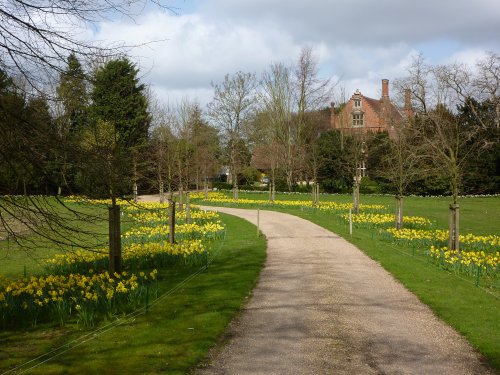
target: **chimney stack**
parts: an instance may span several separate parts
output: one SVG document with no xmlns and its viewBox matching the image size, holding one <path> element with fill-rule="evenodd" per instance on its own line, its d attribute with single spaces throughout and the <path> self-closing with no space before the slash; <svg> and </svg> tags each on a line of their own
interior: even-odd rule
<svg viewBox="0 0 500 375">
<path fill-rule="evenodd" d="M 387 79 L 382 79 L 382 98 L 389 98 L 389 80 Z"/>
<path fill-rule="evenodd" d="M 409 119 L 413 117 L 413 110 L 411 100 L 411 90 L 409 89 L 405 89 L 404 92 L 404 109 Z"/>
</svg>

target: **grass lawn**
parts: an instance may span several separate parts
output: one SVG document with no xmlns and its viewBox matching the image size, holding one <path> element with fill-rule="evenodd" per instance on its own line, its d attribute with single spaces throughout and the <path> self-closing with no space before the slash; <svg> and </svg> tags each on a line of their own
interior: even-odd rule
<svg viewBox="0 0 500 375">
<path fill-rule="evenodd" d="M 500 347 L 499 343 L 500 331 L 500 301 L 499 297 L 500 287 L 498 278 L 487 286 L 476 287 L 474 278 L 469 278 L 446 271 L 427 261 L 425 254 L 426 248 L 415 248 L 393 244 L 369 229 L 354 229 L 353 236 L 349 235 L 348 224 L 341 220 L 333 213 L 310 209 L 286 208 L 276 210 L 299 216 L 313 222 L 338 234 L 350 241 L 390 272 L 440 317 L 468 339 L 468 341 L 484 355 L 492 366 L 500 371 Z M 460 202 L 461 210 L 461 224 L 462 230 L 476 234 L 493 234 L 500 235 L 500 197 L 481 197 L 477 198 L 465 198 Z M 423 216 L 435 221 L 437 228 L 447 229 L 449 197 L 432 198 L 410 197 L 405 199 L 405 214 Z M 388 205 L 393 212 L 395 198 L 386 196 L 361 196 L 361 203 Z M 351 197 L 347 195 L 324 195 L 320 199 L 341 202 L 351 202 Z M 291 195 L 279 194 L 275 199 L 296 199 L 309 200 L 309 195 Z M 253 199 L 267 199 L 267 195 L 240 192 L 239 197 Z"/>
<path fill-rule="evenodd" d="M 26 274 L 28 276 L 44 272 L 44 261 L 53 258 L 55 254 L 63 252 L 72 248 L 70 245 L 56 245 L 41 235 L 31 234 L 21 236 L 17 239 L 24 246 L 20 246 L 12 239 L 0 241 L 0 275 L 13 278 Z M 75 232 L 60 233 L 68 238 L 78 236 L 78 241 L 89 246 L 97 248 L 106 246 L 108 239 L 108 212 L 106 207 L 94 205 L 90 206 L 76 203 L 66 203 L 69 208 L 80 212 L 84 215 L 93 215 L 83 220 L 79 220 L 67 210 L 53 200 L 48 200 L 47 205 L 53 205 L 56 212 L 64 219 L 63 223 L 69 227 L 75 228 Z M 126 229 L 130 226 L 130 222 L 122 222 L 122 230 Z M 58 238 L 53 231 L 48 230 L 47 233 L 54 238 Z M 54 228 L 58 231 L 62 228 Z"/>
<path fill-rule="evenodd" d="M 461 231 L 465 233 L 469 232 L 480 235 L 489 234 L 493 234 L 500 235 L 500 197 L 468 197 L 459 199 L 460 211 L 460 221 Z M 404 214 L 410 216 L 422 216 L 427 218 L 434 222 L 438 228 L 447 229 L 448 225 L 449 212 L 448 208 L 451 201 L 451 197 L 422 197 L 413 196 L 404 198 Z M 371 195 L 362 195 L 360 200 L 361 204 L 382 204 L 388 207 L 389 212 L 395 212 L 395 199 L 393 196 Z M 334 201 L 340 203 L 352 203 L 352 196 L 345 194 L 321 194 L 320 201 Z M 276 199 L 285 200 L 300 200 L 311 201 L 311 194 L 277 194 Z M 268 193 L 239 192 L 239 198 L 243 198 L 264 200 L 268 199 Z"/>
<path fill-rule="evenodd" d="M 65 347 L 53 353 L 59 355 L 35 368 L 30 372 L 43 374 L 134 373 L 152 374 L 162 372 L 173 374 L 184 374 L 199 363 L 206 355 L 209 348 L 214 345 L 247 298 L 255 284 L 265 258 L 266 239 L 255 237 L 255 227 L 241 219 L 221 214 L 227 229 L 227 237 L 214 244 L 214 258 L 208 269 L 202 270 L 198 267 L 173 266 L 160 271 L 159 278 L 160 299 L 150 307 L 148 314 L 142 314 L 129 318 L 117 316 L 122 324 L 117 325 L 115 321 L 105 322 L 91 330 L 79 330 L 75 323 L 62 328 L 40 327 L 31 331 L 4 331 L 0 333 L 0 372 L 7 370 L 10 366 L 21 364 L 74 340 L 71 350 L 64 352 Z M 44 357 L 22 368 L 28 368 L 44 360 Z M 90 333 L 88 342 L 82 342 L 82 337 Z M 106 331 L 105 324 L 110 324 L 110 329 Z M 192 276 L 187 282 L 181 283 Z"/>
</svg>

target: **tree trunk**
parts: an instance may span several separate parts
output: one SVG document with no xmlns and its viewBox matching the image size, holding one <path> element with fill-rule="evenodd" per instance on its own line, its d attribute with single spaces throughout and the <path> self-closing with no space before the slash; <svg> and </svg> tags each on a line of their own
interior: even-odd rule
<svg viewBox="0 0 500 375">
<path fill-rule="evenodd" d="M 316 190 L 314 182 L 313 183 L 311 187 L 311 194 L 312 202 L 312 206 L 315 207 L 316 203 Z"/>
<path fill-rule="evenodd" d="M 109 268 L 110 274 L 121 273 L 122 266 L 121 251 L 121 239 L 120 216 L 120 206 L 116 204 L 115 199 L 112 199 L 112 206 L 109 207 Z"/>
<path fill-rule="evenodd" d="M 134 182 L 133 189 L 133 198 L 135 203 L 137 203 L 138 199 L 138 187 L 136 182 Z"/>
<path fill-rule="evenodd" d="M 354 182 L 353 189 L 353 210 L 354 214 L 359 214 L 360 209 L 359 206 L 359 199 L 360 201 L 359 192 L 359 184 L 356 177 Z"/>
<path fill-rule="evenodd" d="M 208 198 L 208 185 L 207 178 L 205 175 L 204 182 L 204 194 L 206 201 Z"/>
<path fill-rule="evenodd" d="M 403 196 L 399 195 L 398 195 L 394 198 L 396 198 L 396 205 L 395 222 L 395 226 L 397 230 L 399 230 L 403 228 Z"/>
<path fill-rule="evenodd" d="M 160 199 L 160 203 L 163 204 L 165 199 L 164 194 L 164 186 L 163 181 L 160 180 L 159 187 L 159 193 Z"/>
<path fill-rule="evenodd" d="M 184 190 L 183 192 L 183 187 L 182 182 L 179 186 L 179 211 L 182 211 L 183 209 L 183 196 Z"/>
<path fill-rule="evenodd" d="M 190 195 L 189 191 L 187 192 L 186 193 L 186 221 L 188 224 L 191 223 L 190 205 Z"/>
<path fill-rule="evenodd" d="M 287 172 L 286 181 L 287 179 L 287 184 L 289 192 L 292 192 L 293 184 L 293 172 L 291 168 L 293 167 L 289 166 L 289 170 Z"/>
<path fill-rule="evenodd" d="M 233 186 L 233 198 L 237 203 L 238 199 L 238 195 L 239 191 L 238 190 L 238 186 L 236 182 Z"/>
<path fill-rule="evenodd" d="M 459 242 L 459 204 L 451 204 L 449 207 L 450 211 L 449 228 L 449 241 L 448 246 L 449 250 L 453 250 L 460 251 Z"/>
</svg>

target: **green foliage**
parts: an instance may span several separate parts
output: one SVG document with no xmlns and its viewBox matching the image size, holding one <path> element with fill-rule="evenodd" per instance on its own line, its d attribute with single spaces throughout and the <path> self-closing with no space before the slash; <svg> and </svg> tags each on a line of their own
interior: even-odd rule
<svg viewBox="0 0 500 375">
<path fill-rule="evenodd" d="M 482 144 L 476 157 L 472 157 L 468 162 L 462 178 L 463 190 L 468 193 L 475 194 L 488 194 L 500 192 L 500 129 L 495 128 L 494 121 L 496 114 L 495 109 L 495 105 L 488 100 L 480 103 L 475 100 L 470 98 L 466 104 L 459 107 L 459 114 L 460 120 L 463 126 L 472 127 L 477 127 L 482 129 L 473 138 L 469 140 L 468 144 L 480 142 Z M 490 125 L 488 128 L 481 128 L 481 123 Z M 472 112 L 471 108 L 475 108 L 475 112 Z"/>
<path fill-rule="evenodd" d="M 351 138 L 343 136 L 339 131 L 333 130 L 321 134 L 318 140 L 318 151 L 322 162 L 318 174 L 318 181 L 325 192 L 346 192 L 352 185 L 352 172 L 348 169 L 349 163 L 347 150 L 352 143 Z"/>
<path fill-rule="evenodd" d="M 80 62 L 74 54 L 69 54 L 67 61 L 67 69 L 60 75 L 59 84 L 56 90 L 58 98 L 63 104 L 64 112 L 60 119 L 63 133 L 67 131 L 73 132 L 84 127 L 88 120 L 88 98 L 84 72 Z"/>
<path fill-rule="evenodd" d="M 219 190 L 231 190 L 233 185 L 226 182 L 215 182 L 212 184 L 212 188 Z"/>
<path fill-rule="evenodd" d="M 25 194 L 32 193 L 51 194 L 53 190 L 52 178 L 54 170 L 54 149 L 59 146 L 54 137 L 56 131 L 53 120 L 50 114 L 47 100 L 42 97 L 32 97 L 28 100 L 21 92 L 14 87 L 10 78 L 0 71 L 0 194 Z"/>
<path fill-rule="evenodd" d="M 255 182 L 259 181 L 261 176 L 261 172 L 257 169 L 253 167 L 249 166 L 244 169 L 241 174 L 240 181 L 241 181 L 246 185 L 250 185 Z"/>
<path fill-rule="evenodd" d="M 120 144 L 125 148 L 137 147 L 143 144 L 147 140 L 150 121 L 150 117 L 147 108 L 148 104 L 144 92 L 145 86 L 139 82 L 138 71 L 134 64 L 125 58 L 115 60 L 111 60 L 95 72 L 93 89 L 91 93 L 92 104 L 91 107 L 91 113 L 94 121 L 103 121 L 111 123 L 116 129 L 116 133 L 120 135 Z"/>
<path fill-rule="evenodd" d="M 380 194 L 381 192 L 381 188 L 379 184 L 375 181 L 366 176 L 361 179 L 360 189 L 360 193 L 365 194 Z"/>
<path fill-rule="evenodd" d="M 91 120 L 81 133 L 81 153 L 79 161 L 79 170 L 76 176 L 77 185 L 81 192 L 91 196 L 108 196 L 115 197 L 124 195 L 130 192 L 132 183 L 136 178 L 137 166 L 141 151 L 147 143 L 150 118 L 147 108 L 147 102 L 144 92 L 145 86 L 139 83 L 138 70 L 127 58 L 111 60 L 95 72 L 91 95 L 92 103 L 89 110 L 91 116 Z"/>
<path fill-rule="evenodd" d="M 80 167 L 76 177 L 76 181 L 82 192 L 91 197 L 103 197 L 113 196 L 115 197 L 127 194 L 130 190 L 130 181 L 131 175 L 130 160 L 130 156 L 120 143 L 120 135 L 113 123 L 102 121 L 88 125 L 82 133 L 81 140 L 81 156 Z"/>
</svg>

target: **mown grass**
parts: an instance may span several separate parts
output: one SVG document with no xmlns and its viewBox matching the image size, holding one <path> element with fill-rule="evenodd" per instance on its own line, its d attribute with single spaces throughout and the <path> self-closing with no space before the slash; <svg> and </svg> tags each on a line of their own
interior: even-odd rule
<svg viewBox="0 0 500 375">
<path fill-rule="evenodd" d="M 442 319 L 459 332 L 485 357 L 491 366 L 500 371 L 500 347 L 499 343 L 500 331 L 499 319 L 500 315 L 500 302 L 497 289 L 476 287 L 474 278 L 469 278 L 446 271 L 427 261 L 424 248 L 416 248 L 394 244 L 379 236 L 374 230 L 355 228 L 352 236 L 349 235 L 348 224 L 333 213 L 312 209 L 275 209 L 304 218 L 340 235 L 357 246 L 369 256 L 378 262 L 399 280 Z M 476 198 L 464 198 L 461 203 L 461 226 L 467 231 L 477 234 L 500 234 L 500 197 L 480 197 Z M 405 203 L 405 214 L 423 216 L 435 221 L 437 228 L 447 228 L 449 198 L 444 197 L 436 198 L 408 197 Z M 394 198 L 383 196 L 362 196 L 361 202 L 368 204 L 383 204 L 394 208 Z M 351 197 L 346 195 L 325 196 L 321 199 L 339 202 L 350 202 Z M 299 199 L 308 200 L 309 195 L 288 195 L 280 194 L 275 199 Z M 265 199 L 262 194 L 240 193 L 240 198 Z"/>
<path fill-rule="evenodd" d="M 173 266 L 160 271 L 158 285 L 162 298 L 151 306 L 147 314 L 141 314 L 132 319 L 119 316 L 123 323 L 103 333 L 89 336 L 90 340 L 33 369 L 29 373 L 52 374 L 87 374 L 91 373 L 112 374 L 135 373 L 151 374 L 155 373 L 184 374 L 205 358 L 207 352 L 216 342 L 249 295 L 256 281 L 265 258 L 266 239 L 256 237 L 254 226 L 241 219 L 221 214 L 227 229 L 226 239 L 214 244 L 214 259 L 206 270 L 194 267 Z M 22 364 L 39 355 L 72 341 L 92 332 L 87 330 L 79 330 L 75 323 L 62 328 L 39 327 L 35 330 L 24 332 L 1 332 L 0 337 L 0 372 L 12 366 Z M 31 363 L 31 367 L 38 363 L 42 360 Z M 103 322 L 102 326 L 113 322 Z M 180 284 L 192 276 L 186 283 Z"/>
</svg>

